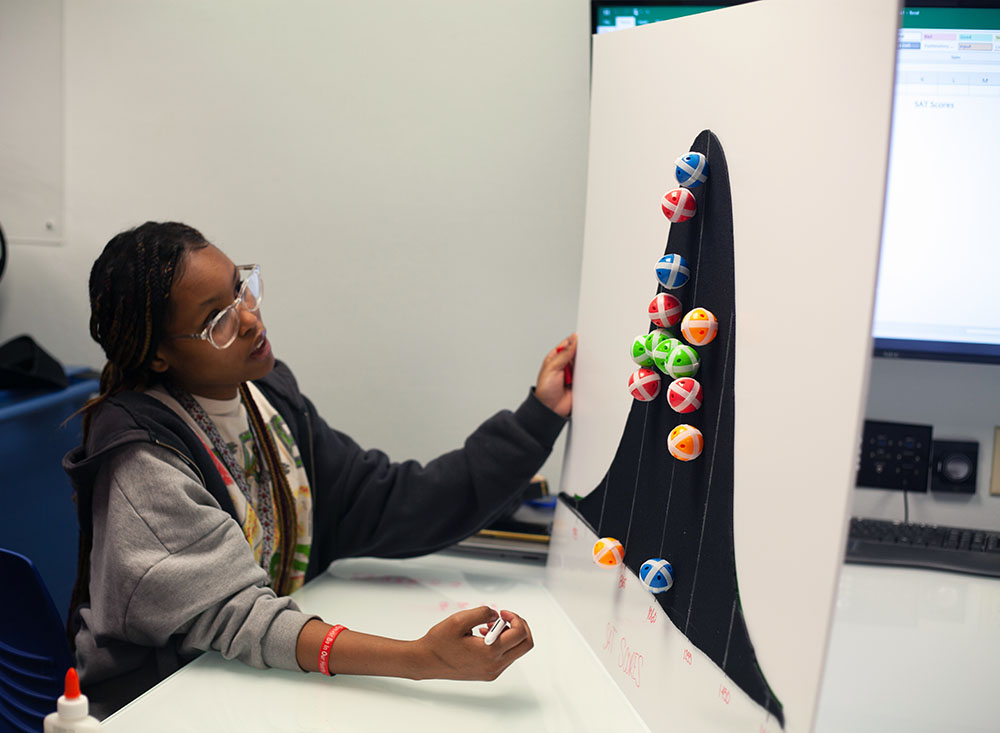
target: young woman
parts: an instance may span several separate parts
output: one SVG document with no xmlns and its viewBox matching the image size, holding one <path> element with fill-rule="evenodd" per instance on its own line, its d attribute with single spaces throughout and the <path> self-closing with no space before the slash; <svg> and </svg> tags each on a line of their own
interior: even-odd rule
<svg viewBox="0 0 1000 733">
<path fill-rule="evenodd" d="M 459 449 L 427 463 L 393 463 L 381 452 L 363 450 L 345 434 L 330 428 L 301 393 L 289 368 L 274 359 L 260 312 L 263 289 L 259 266 L 238 266 L 197 231 L 180 223 L 148 223 L 114 237 L 94 264 L 90 277 L 91 333 L 107 354 L 99 395 L 85 407 L 83 444 L 63 460 L 75 489 L 81 529 L 80 562 L 70 621 L 81 680 L 96 712 L 105 716 L 209 648 L 256 667 L 405 677 L 491 680 L 532 647 L 530 627 L 513 612 L 500 612 L 512 626 L 490 647 L 469 635 L 472 628 L 494 621 L 495 613 L 486 607 L 455 613 L 414 641 L 401 641 L 344 629 L 301 611 L 287 595 L 323 571 L 336 558 L 352 556 L 408 557 L 439 550 L 488 525 L 541 466 L 569 413 L 572 399 L 562 374 L 576 354 L 573 336 L 546 355 L 533 391 L 515 412 L 503 411 L 486 420 Z"/>
</svg>

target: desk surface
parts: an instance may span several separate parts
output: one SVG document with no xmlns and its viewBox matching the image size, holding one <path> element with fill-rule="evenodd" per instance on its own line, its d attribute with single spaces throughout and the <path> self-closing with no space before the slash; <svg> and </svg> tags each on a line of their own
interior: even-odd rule
<svg viewBox="0 0 1000 733">
<path fill-rule="evenodd" d="M 997 688 L 997 676 L 1000 671 L 1000 579 L 929 570 L 847 564 L 841 575 L 815 733 L 915 733 L 925 731 L 956 733 L 994 733 L 1000 729 L 1000 695 Z"/>
<path fill-rule="evenodd" d="M 648 729 L 545 588 L 542 566 L 439 555 L 403 561 L 343 560 L 295 595 L 301 607 L 347 626 L 402 638 L 416 638 L 448 613 L 483 603 L 512 608 L 530 620 L 536 648 L 492 683 L 426 681 L 340 676 L 332 679 L 276 670 L 259 671 L 207 653 L 105 721 L 106 731 L 330 731 L 433 730 L 466 727 L 478 731 L 640 731 Z M 1000 696 L 994 691 L 1000 635 L 1000 580 L 913 569 L 846 565 L 843 570 L 815 731 L 819 733 L 882 733 L 926 731 L 977 732 L 998 730 Z"/>
<path fill-rule="evenodd" d="M 533 631 L 536 648 L 505 671 L 495 683 L 340 676 L 332 678 L 277 670 L 256 670 L 213 654 L 205 654 L 103 722 L 105 731 L 355 731 L 467 729 L 482 733 L 493 731 L 646 731 L 645 725 L 543 585 L 545 568 L 540 564 L 511 563 L 438 554 L 404 561 L 360 560 L 341 561 L 294 595 L 301 608 L 352 628 L 405 639 L 421 637 L 428 628 L 452 612 L 484 604 L 513 609 L 527 619 Z"/>
</svg>

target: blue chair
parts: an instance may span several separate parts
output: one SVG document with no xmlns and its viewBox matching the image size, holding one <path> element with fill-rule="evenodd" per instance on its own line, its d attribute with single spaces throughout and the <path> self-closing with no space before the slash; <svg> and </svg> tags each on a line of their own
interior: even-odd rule
<svg viewBox="0 0 1000 733">
<path fill-rule="evenodd" d="M 46 587 L 33 563 L 23 555 L 0 548 L 0 585 L 4 590 L 4 601 L 0 603 L 0 732 L 42 731 L 44 716 L 55 710 L 58 697 L 63 693 L 66 671 L 74 664 L 61 618 Z"/>
</svg>

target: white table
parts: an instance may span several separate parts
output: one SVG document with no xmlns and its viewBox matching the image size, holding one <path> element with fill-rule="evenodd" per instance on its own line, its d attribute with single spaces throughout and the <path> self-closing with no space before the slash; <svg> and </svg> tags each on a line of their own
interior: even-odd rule
<svg viewBox="0 0 1000 733">
<path fill-rule="evenodd" d="M 256 670 L 213 653 L 203 655 L 104 721 L 105 731 L 164 731 L 406 731 L 469 730 L 479 733 L 600 730 L 617 733 L 649 730 L 544 587 L 544 565 L 439 555 L 416 559 L 389 561 L 367 559 L 340 561 L 294 595 L 302 610 L 318 613 L 327 621 L 363 631 L 407 639 L 421 637 L 428 628 L 452 612 L 484 604 L 515 610 L 531 624 L 535 649 L 512 665 L 495 682 L 420 681 L 339 675 L 333 678 L 278 670 Z"/>
<path fill-rule="evenodd" d="M 536 647 L 492 683 L 427 681 L 339 676 L 333 678 L 274 670 L 260 671 L 207 653 L 104 721 L 106 731 L 429 731 L 463 729 L 486 732 L 593 731 L 621 733 L 649 730 L 544 587 L 544 568 L 539 564 L 502 562 L 439 554 L 405 561 L 342 560 L 295 595 L 302 608 L 354 629 L 414 639 L 450 612 L 485 603 L 518 611 L 531 623 Z M 1000 580 L 914 569 L 848 565 L 843 568 L 816 727 L 817 733 L 918 733 L 922 731 L 968 733 L 1000 730 L 1000 691 L 995 683 L 1000 667 Z M 670 716 L 665 714 L 663 730 L 669 730 Z"/>
</svg>

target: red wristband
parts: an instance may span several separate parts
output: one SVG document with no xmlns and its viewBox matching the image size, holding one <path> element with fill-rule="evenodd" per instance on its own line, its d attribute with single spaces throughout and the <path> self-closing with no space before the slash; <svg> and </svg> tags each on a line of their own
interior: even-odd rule
<svg viewBox="0 0 1000 733">
<path fill-rule="evenodd" d="M 335 640 L 340 633 L 347 629 L 341 625 L 334 625 L 328 632 L 321 645 L 318 660 L 319 671 L 324 675 L 333 676 L 329 671 L 329 662 L 330 650 Z"/>
</svg>

